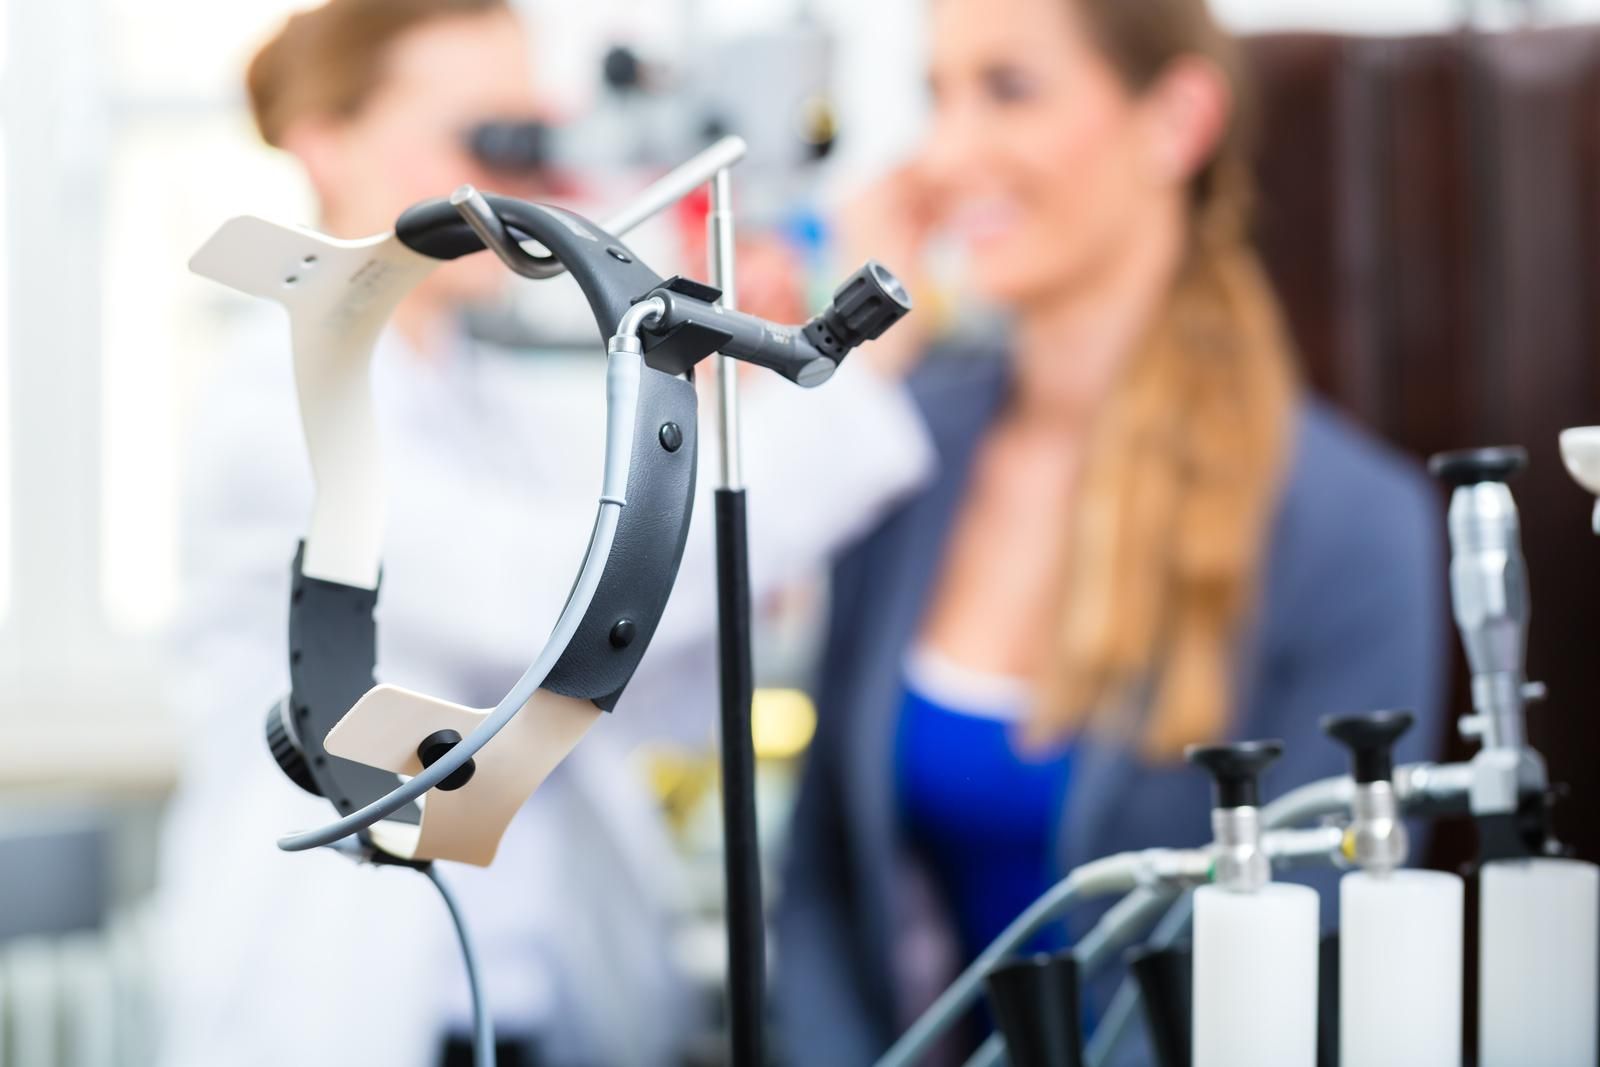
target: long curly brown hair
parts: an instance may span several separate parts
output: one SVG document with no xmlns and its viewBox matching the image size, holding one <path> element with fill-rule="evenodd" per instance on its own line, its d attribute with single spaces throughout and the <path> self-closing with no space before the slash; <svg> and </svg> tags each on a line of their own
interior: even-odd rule
<svg viewBox="0 0 1600 1067">
<path fill-rule="evenodd" d="M 1247 235 L 1253 188 L 1248 159 L 1249 95 L 1236 42 L 1215 23 L 1203 0 L 1073 0 L 1131 91 L 1144 92 L 1179 60 L 1189 56 L 1214 64 L 1231 83 L 1235 108 L 1228 135 L 1193 184 L 1188 247 L 1174 288 L 1099 419 L 1083 472 L 1059 633 L 1032 731 L 1036 740 L 1057 739 L 1088 726 L 1115 732 L 1153 759 L 1174 758 L 1186 744 L 1223 737 L 1232 717 L 1236 639 L 1255 606 L 1261 565 L 1287 456 L 1296 381 L 1281 312 Z"/>
</svg>

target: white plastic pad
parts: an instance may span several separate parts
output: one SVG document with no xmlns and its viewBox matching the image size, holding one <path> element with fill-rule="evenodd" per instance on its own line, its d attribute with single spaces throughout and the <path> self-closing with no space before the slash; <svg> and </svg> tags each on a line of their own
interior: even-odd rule
<svg viewBox="0 0 1600 1067">
<path fill-rule="evenodd" d="M 439 264 L 409 250 L 393 234 L 348 241 L 247 216 L 227 222 L 191 259 L 190 269 L 238 290 L 283 304 L 289 314 L 298 400 L 316 491 L 302 565 L 304 575 L 355 587 L 376 589 L 380 571 L 384 518 L 382 475 L 370 387 L 370 364 L 375 343 L 398 303 Z M 530 695 L 493 741 L 475 754 L 473 778 L 457 791 L 431 790 L 422 798 L 423 817 L 419 825 L 380 821 L 370 831 L 374 845 L 402 859 L 443 859 L 488 866 L 516 810 L 572 750 L 602 713 L 593 703 L 536 689 L 566 646 L 600 578 L 615 527 L 621 500 L 601 510 L 593 559 L 588 559 L 551 643 L 520 683 Z M 468 737 L 494 709 L 474 709 L 383 684 L 366 693 L 329 732 L 323 743 L 330 754 L 402 775 L 420 774 L 419 741 L 443 729 Z M 608 475 L 612 451 L 621 450 L 620 481 L 625 485 L 640 360 L 614 360 L 610 369 L 612 400 L 621 403 L 620 440 L 608 442 Z"/>
<path fill-rule="evenodd" d="M 227 221 L 190 261 L 191 270 L 250 295 L 272 300 L 289 310 L 299 406 L 316 488 L 302 569 L 307 576 L 368 589 L 376 587 L 380 570 L 384 515 L 382 475 L 369 382 L 370 363 L 375 342 L 399 301 L 439 264 L 410 250 L 392 234 L 357 240 L 339 240 L 305 229 L 280 225 L 250 216 Z"/>
<path fill-rule="evenodd" d="M 385 851 L 408 860 L 444 859 L 484 866 L 491 864 L 503 835 L 516 811 L 578 743 L 602 713 L 593 703 L 539 690 L 487 746 L 474 757 L 475 771 L 466 785 L 454 791 L 431 789 L 422 801 L 424 810 L 420 828 L 385 821 L 372 828 L 373 842 Z M 331 754 L 412 777 L 423 769 L 415 753 L 418 741 L 440 730 L 452 730 L 464 738 L 486 717 L 489 711 L 469 708 L 393 686 L 379 685 L 367 693 L 328 734 L 324 745 Z"/>
</svg>

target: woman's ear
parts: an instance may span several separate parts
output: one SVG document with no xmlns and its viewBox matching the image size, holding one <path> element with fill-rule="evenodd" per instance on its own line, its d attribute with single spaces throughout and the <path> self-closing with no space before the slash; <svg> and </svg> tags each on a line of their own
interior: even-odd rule
<svg viewBox="0 0 1600 1067">
<path fill-rule="evenodd" d="M 1184 57 L 1173 62 L 1147 91 L 1143 102 L 1149 158 L 1155 178 L 1163 183 L 1186 184 L 1210 162 L 1226 136 L 1233 115 L 1234 97 L 1228 76 L 1214 62 L 1198 57 Z"/>
</svg>

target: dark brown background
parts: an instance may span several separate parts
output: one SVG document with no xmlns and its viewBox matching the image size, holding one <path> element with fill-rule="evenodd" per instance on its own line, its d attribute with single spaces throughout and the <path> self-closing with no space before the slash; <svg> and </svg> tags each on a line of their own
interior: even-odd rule
<svg viewBox="0 0 1600 1067">
<path fill-rule="evenodd" d="M 1512 487 L 1520 506 L 1533 602 L 1528 675 L 1549 685 L 1549 700 L 1530 709 L 1530 737 L 1571 795 L 1557 811 L 1556 832 L 1583 858 L 1600 862 L 1600 728 L 1600 662 L 1593 636 L 1600 621 L 1600 539 L 1589 533 L 1591 499 L 1567 478 L 1560 461 L 1557 434 L 1567 427 L 1600 424 L 1600 149 L 1600 27 L 1405 39 L 1359 39 L 1304 35 L 1263 37 L 1250 42 L 1260 93 L 1260 243 L 1284 301 L 1307 376 L 1313 386 L 1388 440 L 1418 457 L 1453 448 L 1519 443 L 1529 450 L 1532 466 Z M 1457 870 L 1472 859 L 1475 839 L 1470 825 L 1443 827 L 1429 848 L 1428 865 Z M 1465 663 L 1456 643 L 1451 710 L 1470 708 Z M 1437 745 L 1446 758 L 1470 757 L 1452 723 Z M 1441 491 L 1439 537 L 1446 537 Z"/>
</svg>

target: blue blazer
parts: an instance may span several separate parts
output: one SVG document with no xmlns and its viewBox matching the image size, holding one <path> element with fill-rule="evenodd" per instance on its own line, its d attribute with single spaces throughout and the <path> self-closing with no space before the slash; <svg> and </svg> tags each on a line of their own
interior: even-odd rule
<svg viewBox="0 0 1600 1067">
<path fill-rule="evenodd" d="M 890 963 L 905 910 L 903 864 L 908 863 L 894 804 L 892 748 L 905 656 L 916 635 L 977 447 L 1006 399 L 1010 366 L 1004 359 L 971 355 L 931 357 L 909 381 L 940 456 L 940 470 L 930 487 L 901 506 L 837 563 L 829 631 L 816 693 L 820 720 L 798 800 L 777 924 L 775 998 L 788 1063 L 837 1067 L 870 1064 L 903 1027 Z M 1438 496 L 1420 472 L 1315 401 L 1305 400 L 1296 407 L 1292 462 L 1275 518 L 1258 617 L 1238 647 L 1236 738 L 1283 738 L 1287 753 L 1263 780 L 1264 796 L 1348 770 L 1345 752 L 1319 734 L 1323 714 L 1390 708 L 1411 708 L 1419 720 L 1398 748 L 1401 762 L 1430 758 L 1440 737 L 1447 644 L 1443 512 Z M 1197 846 L 1210 840 L 1208 783 L 1203 774 L 1184 765 L 1150 765 L 1122 747 L 1081 735 L 1058 839 L 1062 872 L 1099 856 L 1148 846 Z M 1333 925 L 1337 878 L 1322 873 L 1305 879 L 1322 891 L 1325 924 Z M 1073 913 L 1067 927 L 1076 941 L 1105 905 Z M 1090 999 L 1103 999 L 1110 986 L 1102 980 Z"/>
</svg>

